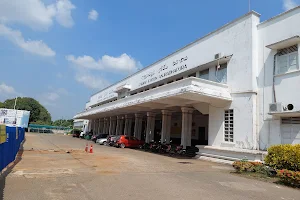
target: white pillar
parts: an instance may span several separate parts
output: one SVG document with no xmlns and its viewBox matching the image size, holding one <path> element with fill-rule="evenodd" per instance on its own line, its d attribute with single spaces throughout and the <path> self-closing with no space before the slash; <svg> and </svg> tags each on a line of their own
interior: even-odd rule
<svg viewBox="0 0 300 200">
<path fill-rule="evenodd" d="M 170 139 L 171 123 L 171 111 L 167 110 L 162 110 L 162 126 L 161 139 L 161 143 L 166 142 L 168 144 L 170 143 Z"/>
<path fill-rule="evenodd" d="M 103 132 L 103 134 L 107 134 L 108 133 L 107 130 L 108 125 L 107 122 L 107 118 L 104 118 Z"/>
<path fill-rule="evenodd" d="M 155 132 L 154 134 L 155 122 L 155 113 L 149 112 L 147 112 L 147 121 L 146 136 L 146 141 L 144 142 L 148 143 L 152 141 L 153 139 L 154 141 L 154 136 Z"/>
<path fill-rule="evenodd" d="M 116 131 L 116 135 L 122 135 L 123 133 L 123 116 L 117 116 L 117 122 Z"/>
<path fill-rule="evenodd" d="M 116 127 L 116 117 L 110 117 L 110 124 L 109 131 L 109 135 L 115 135 Z"/>
<path fill-rule="evenodd" d="M 95 129 L 96 125 L 95 127 L 96 123 L 96 122 L 93 118 L 92 123 L 92 130 L 94 135 Z"/>
<path fill-rule="evenodd" d="M 87 129 L 89 133 L 91 130 L 92 124 L 92 120 L 89 120 L 88 125 L 88 129 Z"/>
<path fill-rule="evenodd" d="M 124 135 L 131 136 L 132 119 L 132 116 L 128 115 L 125 115 L 125 122 Z"/>
<path fill-rule="evenodd" d="M 95 135 L 99 134 L 98 133 L 98 126 L 99 122 L 98 119 L 93 120 L 95 121 L 95 127 L 93 133 Z"/>
<path fill-rule="evenodd" d="M 187 107 L 183 107 L 181 108 L 182 112 L 182 124 L 181 141 L 181 146 L 182 144 L 185 149 L 187 146 L 191 146 L 191 140 L 192 122 L 192 114 L 194 109 L 192 108 Z"/>
<path fill-rule="evenodd" d="M 100 134 L 101 133 L 100 130 L 100 119 L 97 119 L 97 133 Z"/>
<path fill-rule="evenodd" d="M 140 140 L 141 140 L 142 124 L 142 114 L 137 113 L 136 115 L 135 113 L 135 122 L 134 133 L 134 137 L 135 137 Z"/>
<path fill-rule="evenodd" d="M 103 127 L 104 129 L 104 119 L 102 118 L 103 119 L 99 119 L 99 126 L 98 130 L 99 128 L 99 133 L 102 134 L 103 134 L 103 129 L 104 131 Z"/>
<path fill-rule="evenodd" d="M 121 116 L 117 116 L 116 126 L 115 135 L 119 135 L 119 131 L 118 133 L 120 125 L 120 121 L 119 117 Z"/>
</svg>

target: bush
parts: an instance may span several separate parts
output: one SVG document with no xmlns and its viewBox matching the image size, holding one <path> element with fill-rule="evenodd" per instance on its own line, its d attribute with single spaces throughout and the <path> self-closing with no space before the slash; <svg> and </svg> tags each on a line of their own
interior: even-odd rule
<svg viewBox="0 0 300 200">
<path fill-rule="evenodd" d="M 235 161 L 233 164 L 233 166 L 237 172 L 253 172 L 260 171 L 263 166 L 263 164 L 259 162 L 251 162 L 245 161 L 241 160 L 243 161 Z"/>
<path fill-rule="evenodd" d="M 298 171 L 296 172 L 284 169 L 277 171 L 277 175 L 284 184 L 290 185 L 296 187 L 300 187 L 300 172 Z"/>
<path fill-rule="evenodd" d="M 288 144 L 284 144 L 286 145 L 279 145 L 271 146 L 268 150 L 268 154 L 265 159 L 265 164 L 277 170 L 284 169 L 295 171 L 300 171 L 300 144 L 294 145 Z"/>
</svg>

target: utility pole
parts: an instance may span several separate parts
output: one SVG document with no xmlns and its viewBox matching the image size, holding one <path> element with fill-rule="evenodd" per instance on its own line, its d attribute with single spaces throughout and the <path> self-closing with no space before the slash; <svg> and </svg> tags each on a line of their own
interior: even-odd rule
<svg viewBox="0 0 300 200">
<path fill-rule="evenodd" d="M 14 111 L 16 108 L 17 98 L 19 97 L 17 97 L 15 98 L 14 107 Z"/>
<path fill-rule="evenodd" d="M 17 127 L 17 112 L 16 108 L 17 100 L 18 96 L 17 98 L 16 96 L 14 105 L 15 117 L 15 124 Z"/>
</svg>

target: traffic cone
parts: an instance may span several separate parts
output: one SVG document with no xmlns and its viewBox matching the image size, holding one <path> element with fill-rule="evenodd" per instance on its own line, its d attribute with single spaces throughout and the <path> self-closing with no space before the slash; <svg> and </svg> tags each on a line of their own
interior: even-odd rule
<svg viewBox="0 0 300 200">
<path fill-rule="evenodd" d="M 85 152 L 88 152 L 88 143 L 86 143 Z"/>
<path fill-rule="evenodd" d="M 91 143 L 90 149 L 90 153 L 93 153 L 93 145 Z"/>
</svg>

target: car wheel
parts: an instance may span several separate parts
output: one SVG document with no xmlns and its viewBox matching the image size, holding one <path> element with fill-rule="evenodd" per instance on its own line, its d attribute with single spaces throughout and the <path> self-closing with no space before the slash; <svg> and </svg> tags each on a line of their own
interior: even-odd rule
<svg viewBox="0 0 300 200">
<path fill-rule="evenodd" d="M 105 141 L 104 140 L 103 145 L 107 146 L 107 142 Z"/>
<path fill-rule="evenodd" d="M 125 144 L 123 143 L 121 143 L 120 146 L 120 148 L 125 148 Z"/>
</svg>

